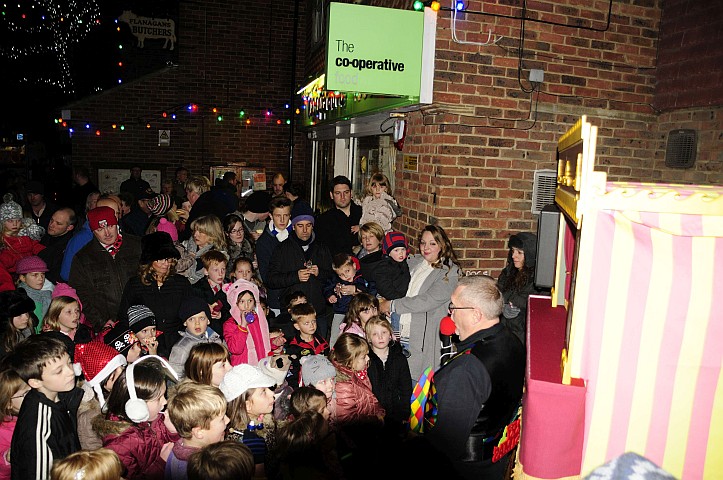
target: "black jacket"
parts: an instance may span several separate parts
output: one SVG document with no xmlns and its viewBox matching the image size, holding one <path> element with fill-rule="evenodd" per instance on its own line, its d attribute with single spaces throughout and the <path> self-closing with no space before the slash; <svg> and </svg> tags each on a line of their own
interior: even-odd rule
<svg viewBox="0 0 723 480">
<path fill-rule="evenodd" d="M 201 194 L 192 207 L 186 224 L 186 228 L 181 232 L 179 232 L 179 241 L 186 240 L 191 237 L 192 233 L 190 226 L 195 219 L 211 214 L 216 215 L 222 222 L 226 214 L 231 213 L 234 209 L 230 209 L 230 205 L 222 194 L 219 194 L 214 191 L 208 191 Z"/>
<path fill-rule="evenodd" d="M 379 250 L 375 252 L 370 253 L 359 259 L 361 275 L 366 279 L 369 284 L 369 288 L 373 288 L 376 292 L 376 270 L 384 258 L 383 251 Z"/>
<path fill-rule="evenodd" d="M 393 424 L 401 426 L 401 424 L 408 421 L 410 416 L 410 400 L 412 392 L 411 376 L 407 359 L 403 354 L 400 343 L 390 344 L 387 362 L 383 363 L 370 347 L 369 358 L 368 375 L 372 385 L 373 392 L 386 412 L 385 423 L 388 425 Z"/>
<path fill-rule="evenodd" d="M 75 230 L 71 230 L 63 235 L 55 237 L 45 234 L 41 239 L 40 243 L 47 248 L 39 252 L 38 256 L 45 261 L 49 271 L 46 274 L 46 278 L 54 283 L 62 281 L 60 274 L 64 254 L 68 243 L 73 236 Z"/>
<path fill-rule="evenodd" d="M 221 303 L 221 317 L 218 319 L 209 318 L 209 327 L 217 333 L 223 339 L 223 325 L 231 316 L 230 311 L 231 307 L 227 299 L 226 293 L 221 289 L 215 294 L 213 290 L 206 277 L 205 277 L 200 280 L 191 286 L 194 295 L 204 300 L 204 302 L 210 305 L 220 301 Z"/>
<path fill-rule="evenodd" d="M 298 290 L 304 293 L 309 303 L 313 305 L 317 313 L 317 317 L 326 312 L 326 302 L 323 296 L 322 289 L 327 279 L 331 277 L 333 272 L 331 267 L 332 261 L 328 248 L 315 239 L 309 244 L 307 252 L 303 249 L 293 231 L 286 240 L 277 246 L 272 255 L 268 276 L 264 283 L 268 288 L 280 290 L 279 298 L 283 298 L 286 294 Z M 298 271 L 303 268 L 307 260 L 318 266 L 319 270 L 318 278 L 312 275 L 307 282 L 299 282 Z M 270 308 L 282 308 L 279 304 L 270 304 Z"/>
<path fill-rule="evenodd" d="M 115 319 L 125 286 L 129 279 L 137 273 L 141 251 L 140 238 L 124 233 L 122 244 L 114 258 L 109 254 L 96 238 L 92 238 L 90 242 L 77 252 L 73 260 L 69 278 L 69 283 L 76 291 L 83 305 L 83 312 L 94 328 L 97 333 L 109 319 Z"/>
<path fill-rule="evenodd" d="M 329 248 L 332 257 L 338 253 L 344 253 L 353 254 L 352 248 L 360 244 L 358 235 L 351 232 L 351 226 L 358 226 L 362 213 L 362 207 L 353 202 L 350 205 L 350 215 L 348 216 L 336 207 L 331 208 L 317 217 L 315 223 L 314 229 L 317 235 L 318 240 L 325 244 Z"/>
<path fill-rule="evenodd" d="M 59 393 L 57 402 L 50 401 L 45 395 L 34 389 L 28 392 L 21 407 L 11 443 L 11 457 L 12 461 L 11 478 L 15 480 L 42 479 L 50 477 L 50 471 L 54 460 L 60 460 L 81 449 L 77 433 L 77 411 L 83 396 L 83 391 L 77 387 L 69 392 Z"/>
<path fill-rule="evenodd" d="M 170 353 L 171 348 L 180 337 L 178 331 L 184 329 L 182 320 L 178 318 L 178 312 L 181 302 L 187 297 L 196 295 L 188 279 L 178 274 L 174 274 L 168 277 L 160 289 L 155 284 L 143 285 L 137 275 L 129 279 L 124 288 L 117 313 L 117 319 L 127 323 L 127 312 L 129 307 L 133 305 L 145 305 L 156 315 L 156 328 L 165 334 L 159 337 L 158 355 L 167 357 Z"/>
<path fill-rule="evenodd" d="M 373 273 L 374 277 L 373 279 L 376 285 L 377 293 L 388 300 L 402 298 L 406 296 L 409 283 L 411 278 L 409 266 L 406 260 L 402 262 L 397 262 L 385 255 L 383 259 L 378 263 Z"/>
</svg>

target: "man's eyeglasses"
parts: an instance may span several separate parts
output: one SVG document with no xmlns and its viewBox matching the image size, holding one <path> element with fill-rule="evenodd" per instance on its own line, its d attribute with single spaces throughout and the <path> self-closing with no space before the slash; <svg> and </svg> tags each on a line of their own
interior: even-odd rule
<svg viewBox="0 0 723 480">
<path fill-rule="evenodd" d="M 476 308 L 474 307 L 463 307 L 455 306 L 451 301 L 448 305 L 448 310 L 451 314 L 452 313 L 456 310 L 470 310 Z"/>
</svg>

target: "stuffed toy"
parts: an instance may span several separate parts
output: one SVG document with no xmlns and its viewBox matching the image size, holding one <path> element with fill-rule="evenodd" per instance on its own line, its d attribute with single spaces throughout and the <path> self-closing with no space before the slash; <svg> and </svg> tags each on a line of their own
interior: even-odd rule
<svg viewBox="0 0 723 480">
<path fill-rule="evenodd" d="M 273 415 L 275 420 L 286 420 L 289 414 L 291 404 L 290 399 L 293 389 L 288 383 L 287 378 L 292 367 L 292 359 L 296 359 L 296 355 L 275 355 L 266 357 L 260 360 L 258 366 L 263 372 L 276 380 L 276 388 L 274 389 L 275 399 Z"/>
</svg>

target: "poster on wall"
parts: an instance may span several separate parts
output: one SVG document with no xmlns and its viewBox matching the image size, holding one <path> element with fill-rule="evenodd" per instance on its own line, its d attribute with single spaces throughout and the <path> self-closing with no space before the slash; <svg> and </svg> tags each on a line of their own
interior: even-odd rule
<svg viewBox="0 0 723 480">
<path fill-rule="evenodd" d="M 99 190 L 103 193 L 118 193 L 122 182 L 130 178 L 130 169 L 98 169 L 98 184 Z M 154 192 L 161 192 L 161 170 L 143 170 L 141 174 L 142 179 L 146 180 L 150 185 Z"/>
</svg>

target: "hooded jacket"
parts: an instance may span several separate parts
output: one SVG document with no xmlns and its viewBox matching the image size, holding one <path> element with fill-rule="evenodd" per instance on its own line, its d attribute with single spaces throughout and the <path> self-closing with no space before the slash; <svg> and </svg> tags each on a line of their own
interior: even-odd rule
<svg viewBox="0 0 723 480">
<path fill-rule="evenodd" d="M 500 319 L 525 345 L 526 342 L 526 321 L 527 301 L 530 294 L 535 294 L 543 292 L 534 286 L 534 275 L 536 260 L 537 235 L 527 232 L 522 232 L 510 237 L 509 243 L 510 251 L 508 255 L 508 262 L 498 278 L 498 285 L 503 296 L 505 309 Z M 523 250 L 525 257 L 524 273 L 515 268 L 512 258 L 512 248 L 518 248 Z M 527 275 L 526 282 L 522 287 L 517 287 L 515 282 L 516 276 L 521 273 Z"/>
<path fill-rule="evenodd" d="M 337 402 L 336 417 L 339 425 L 364 423 L 381 425 L 382 419 L 385 415 L 385 411 L 373 393 L 371 383 L 368 377 L 361 379 L 354 371 L 333 361 L 337 372 L 335 392 Z"/>
</svg>

